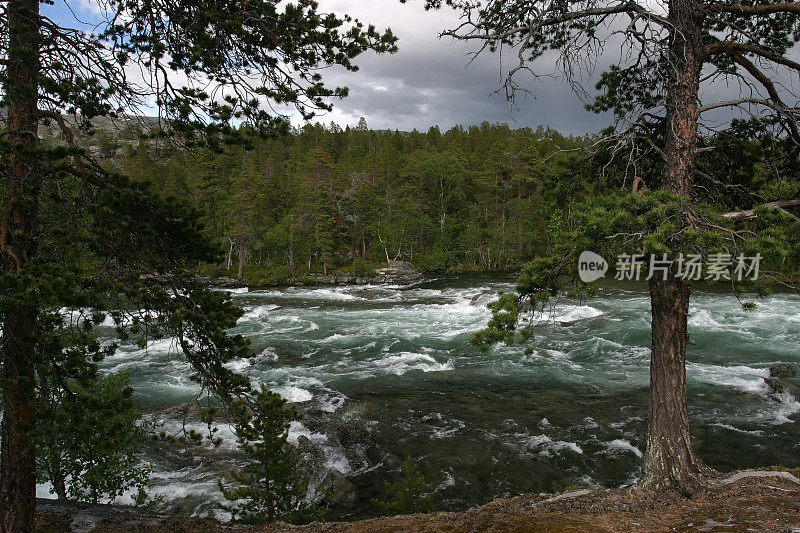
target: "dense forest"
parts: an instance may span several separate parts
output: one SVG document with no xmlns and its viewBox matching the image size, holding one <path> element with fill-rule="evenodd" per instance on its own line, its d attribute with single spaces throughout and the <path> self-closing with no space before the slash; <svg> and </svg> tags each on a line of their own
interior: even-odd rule
<svg viewBox="0 0 800 533">
<path fill-rule="evenodd" d="M 465 127 L 456 126 L 444 133 L 436 126 L 426 132 L 371 130 L 363 118 L 355 128 L 312 124 L 271 139 L 253 139 L 248 148 L 184 150 L 154 138 L 146 138 L 132 128 L 104 128 L 90 139 L 95 153 L 113 161 L 132 179 L 148 181 L 164 196 L 176 196 L 200 212 L 210 241 L 220 246 L 224 254 L 220 265 L 204 265 L 206 274 L 244 277 L 253 285 L 279 284 L 314 273 L 343 271 L 368 272 L 375 266 L 393 260 L 406 260 L 422 271 L 515 270 L 535 256 L 547 253 L 552 243 L 554 214 L 568 222 L 571 205 L 589 196 L 645 184 L 659 173 L 659 161 L 636 156 L 635 149 L 620 155 L 612 144 L 598 144 L 598 136 L 572 137 L 546 127 L 513 129 L 504 123 Z M 798 192 L 792 145 L 773 136 L 765 126 L 742 120 L 724 135 L 705 139 L 704 144 L 715 149 L 702 153 L 697 187 L 720 193 L 728 202 L 721 209 L 749 208 L 763 201 L 790 198 Z"/>
<path fill-rule="evenodd" d="M 499 124 L 453 128 L 443 133 L 434 126 L 425 133 L 369 130 L 363 118 L 355 129 L 314 124 L 270 140 L 255 140 L 250 149 L 237 148 L 218 152 L 170 150 L 151 140 L 137 141 L 100 133 L 98 146 L 104 156 L 116 159 L 124 172 L 136 180 L 150 180 L 162 194 L 178 196 L 202 212 L 209 237 L 226 251 L 225 264 L 233 275 L 260 272 L 265 282 L 355 265 L 357 269 L 392 260 L 410 261 L 421 270 L 509 270 L 517 267 L 548 245 L 546 222 L 551 206 L 567 197 L 571 179 L 563 176 L 582 173 L 580 149 L 591 139 L 564 136 L 551 129 L 514 129 Z"/>
</svg>

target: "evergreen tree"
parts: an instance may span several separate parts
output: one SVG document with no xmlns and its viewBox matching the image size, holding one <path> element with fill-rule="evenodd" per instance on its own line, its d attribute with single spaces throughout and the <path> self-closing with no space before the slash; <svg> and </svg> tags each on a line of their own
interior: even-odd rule
<svg viewBox="0 0 800 533">
<path fill-rule="evenodd" d="M 59 25 L 38 0 L 11 0 L 0 4 L 0 63 L 1 107 L 6 110 L 6 127 L 0 142 L 0 200 L 3 206 L 0 228 L 0 322 L 2 326 L 3 412 L 0 458 L 0 531 L 32 532 L 34 521 L 36 470 L 35 373 L 42 353 L 38 347 L 51 333 L 47 310 L 65 308 L 138 309 L 129 328 L 118 315 L 119 333 L 139 335 L 144 343 L 154 335 L 173 334 L 206 390 L 224 396 L 245 393 L 250 384 L 223 367 L 227 360 L 247 354 L 243 340 L 226 334 L 241 312 L 223 297 L 205 290 L 193 280 L 190 268 L 201 261 L 215 261 L 216 249 L 207 245 L 197 215 L 173 200 L 161 200 L 144 183 L 132 182 L 102 167 L 77 141 L 76 132 L 91 133 L 93 119 L 103 116 L 123 120 L 125 114 L 141 115 L 151 102 L 158 104 L 160 121 L 151 125 L 159 143 L 168 138 L 217 150 L 229 143 L 247 143 L 250 137 L 288 131 L 287 120 L 266 111 L 272 104 L 292 105 L 307 119 L 318 109 L 331 109 L 327 98 L 347 96 L 346 88 L 328 88 L 318 70 L 335 64 L 355 71 L 354 59 L 364 51 L 393 52 L 395 37 L 343 16 L 321 12 L 317 3 L 262 0 L 217 2 L 116 0 L 103 3 L 90 33 L 77 20 L 74 27 Z M 66 145 L 53 146 L 42 142 L 40 125 L 58 130 Z M 143 74 L 139 83 L 129 83 L 126 74 L 137 69 Z"/>
<path fill-rule="evenodd" d="M 433 508 L 433 500 L 431 496 L 425 494 L 426 484 L 424 476 L 420 473 L 418 467 L 408 456 L 402 467 L 402 477 L 399 481 L 393 482 L 385 481 L 386 498 L 382 500 L 376 499 L 372 501 L 385 513 L 391 515 L 421 513 L 431 512 Z"/>
<path fill-rule="evenodd" d="M 725 253 L 732 255 L 754 250 L 757 241 L 762 255 L 783 253 L 760 238 L 751 239 L 754 228 L 738 228 L 726 221 L 741 219 L 734 215 L 720 217 L 719 206 L 725 204 L 724 198 L 708 196 L 697 187 L 703 180 L 697 164 L 702 113 L 726 107 L 743 108 L 753 114 L 763 113 L 762 123 L 782 124 L 784 136 L 800 142 L 797 127 L 798 109 L 786 103 L 798 99 L 793 90 L 774 81 L 773 69 L 792 75 L 800 74 L 800 66 L 789 54 L 800 35 L 800 2 L 780 2 L 696 0 L 671 0 L 662 4 L 644 4 L 622 0 L 493 0 L 477 3 L 470 0 L 427 0 L 427 8 L 437 8 L 445 4 L 461 12 L 464 24 L 443 34 L 461 40 L 477 40 L 490 52 L 506 46 L 520 49 L 521 64 L 509 70 L 503 85 L 509 98 L 524 88 L 515 81 L 515 74 L 531 71 L 530 64 L 550 52 L 559 54 L 558 66 L 574 86 L 583 65 L 593 65 L 612 35 L 621 36 L 626 53 L 599 78 L 599 94 L 589 109 L 614 112 L 618 128 L 611 137 L 611 153 L 624 152 L 632 170 L 632 192 L 579 201 L 556 235 L 550 251 L 525 267 L 518 286 L 519 300 L 501 299 L 497 320 L 481 340 L 499 339 L 515 327 L 519 311 L 539 307 L 565 287 L 565 274 L 574 274 L 576 257 L 582 249 L 641 254 L 651 260 L 667 255 L 670 267 L 649 278 L 652 319 L 651 375 L 648 436 L 640 489 L 675 489 L 690 495 L 707 481 L 710 472 L 691 447 L 685 373 L 690 285 L 679 275 L 680 255 Z M 739 98 L 703 103 L 701 87 L 719 77 L 744 88 Z M 769 219 L 761 213 L 756 230 L 794 234 L 797 216 L 792 215 Z M 795 199 L 775 198 L 772 208 L 796 206 Z M 791 272 L 797 267 L 787 261 L 775 269 Z M 749 194 L 745 200 L 753 206 L 759 201 Z"/>
<path fill-rule="evenodd" d="M 292 523 L 302 522 L 316 516 L 318 510 L 306 501 L 308 480 L 297 474 L 298 457 L 287 443 L 288 431 L 291 423 L 300 420 L 301 416 L 294 407 L 286 407 L 286 400 L 262 386 L 261 390 L 250 403 L 236 402 L 231 407 L 234 428 L 239 446 L 250 461 L 234 478 L 240 487 L 225 488 L 220 481 L 219 487 L 226 499 L 234 502 L 247 501 L 225 509 L 232 512 L 234 521 L 249 524 L 257 524 L 280 520 Z"/>
</svg>

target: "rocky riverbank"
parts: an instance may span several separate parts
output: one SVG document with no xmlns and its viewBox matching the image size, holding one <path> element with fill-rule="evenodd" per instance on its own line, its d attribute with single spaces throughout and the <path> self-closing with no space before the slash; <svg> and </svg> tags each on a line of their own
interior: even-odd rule
<svg viewBox="0 0 800 533">
<path fill-rule="evenodd" d="M 308 478 L 312 493 L 322 495 L 323 503 L 347 516 L 357 503 L 358 491 L 354 483 L 360 475 L 368 475 L 375 464 L 402 464 L 402 458 L 394 456 L 373 424 L 368 421 L 377 415 L 369 411 L 366 404 L 350 400 L 333 412 L 315 400 L 293 403 L 303 415 L 302 422 L 294 424 L 289 430 L 289 441 L 300 460 L 299 467 L 304 477 Z M 219 511 L 216 484 L 219 479 L 226 484 L 237 483 L 233 476 L 247 460 L 236 444 L 226 411 L 222 409 L 215 414 L 213 425 L 215 438 L 223 438 L 216 446 L 207 439 L 208 429 L 197 404 L 188 403 L 174 406 L 151 415 L 162 424 L 162 436 L 149 442 L 145 452 L 148 461 L 157 472 L 187 472 L 195 486 L 208 486 L 210 492 L 204 492 L 194 498 L 189 498 L 177 507 L 174 502 L 166 501 L 156 505 L 156 510 L 205 514 Z M 184 431 L 194 431 L 203 436 L 199 442 L 183 439 Z M 155 496 L 168 497 L 168 493 L 157 490 Z"/>
<path fill-rule="evenodd" d="M 800 479 L 788 471 L 737 472 L 717 480 L 690 500 L 674 494 L 645 495 L 625 489 L 582 491 L 558 495 L 548 494 L 528 495 L 494 501 L 482 507 L 454 513 L 436 513 L 388 517 L 353 522 L 319 523 L 296 527 L 283 524 L 255 527 L 237 527 L 210 519 L 186 518 L 159 515 L 139 510 L 98 505 L 67 503 L 39 500 L 37 514 L 37 531 L 51 533 L 73 532 L 92 533 L 171 532 L 299 532 L 374 533 L 405 532 L 563 532 L 570 531 L 593 532 L 638 531 L 791 531 L 800 526 Z"/>
<path fill-rule="evenodd" d="M 352 273 L 312 274 L 286 280 L 282 283 L 277 283 L 273 285 L 295 285 L 304 286 L 327 285 L 371 285 L 382 284 L 405 285 L 416 283 L 423 279 L 423 275 L 414 269 L 410 263 L 402 261 L 390 261 L 387 267 L 374 269 L 370 272 Z M 253 289 L 266 288 L 263 284 L 250 282 L 246 279 L 239 279 L 227 277 L 200 277 L 199 279 L 208 286 L 213 288 L 234 290 L 245 288 Z"/>
<path fill-rule="evenodd" d="M 414 270 L 409 263 L 397 261 L 393 261 L 385 268 L 374 269 L 373 275 L 363 275 L 345 274 L 326 276 L 312 276 L 309 278 L 310 284 L 342 285 L 351 284 L 395 284 L 404 285 L 419 282 L 422 278 L 422 274 Z"/>
</svg>

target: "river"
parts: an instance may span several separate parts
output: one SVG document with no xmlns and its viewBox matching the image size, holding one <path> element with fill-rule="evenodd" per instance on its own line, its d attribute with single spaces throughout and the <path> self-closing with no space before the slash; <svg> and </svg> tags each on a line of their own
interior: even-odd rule
<svg viewBox="0 0 800 533">
<path fill-rule="evenodd" d="M 344 417 L 369 432 L 373 451 L 354 459 L 341 451 L 342 436 L 333 444 L 324 430 L 294 423 L 290 437 L 295 443 L 302 434 L 324 450 L 326 467 L 341 472 L 354 486 L 356 497 L 332 511 L 335 518 L 368 516 L 375 512 L 369 499 L 381 496 L 382 481 L 395 475 L 403 458 L 412 457 L 424 474 L 439 509 L 463 509 L 499 497 L 528 492 L 553 492 L 569 487 L 618 486 L 635 481 L 640 472 L 646 422 L 649 357 L 649 301 L 644 286 L 607 286 L 593 299 L 583 302 L 560 301 L 550 319 L 538 326 L 531 354 L 521 346 L 498 346 L 484 354 L 469 345 L 470 334 L 485 325 L 490 313 L 485 306 L 499 291 L 513 289 L 513 280 L 489 276 L 444 276 L 412 286 L 356 286 L 276 289 L 232 294 L 245 311 L 234 331 L 251 338 L 254 358 L 231 362 L 231 366 L 311 411 Z M 796 417 L 800 404 L 787 396 L 772 394 L 764 381 L 771 363 L 800 361 L 800 296 L 779 293 L 760 301 L 756 310 L 744 311 L 731 293 L 695 290 L 690 308 L 689 329 L 694 344 L 689 347 L 687 371 L 693 436 L 700 455 L 714 468 L 725 470 L 777 464 L 800 466 L 800 430 Z M 187 451 L 180 459 L 152 451 L 154 494 L 164 496 L 161 509 L 198 514 L 212 513 L 219 498 L 219 469 L 208 466 L 214 459 L 235 461 L 235 447 L 229 427 L 219 429 L 226 441 L 219 450 Z M 125 346 L 103 363 L 104 371 L 128 371 L 140 403 L 152 414 L 193 399 L 198 388 L 188 379 L 189 369 L 170 340 L 162 340 L 147 347 Z M 179 421 L 161 416 L 169 429 Z"/>
</svg>

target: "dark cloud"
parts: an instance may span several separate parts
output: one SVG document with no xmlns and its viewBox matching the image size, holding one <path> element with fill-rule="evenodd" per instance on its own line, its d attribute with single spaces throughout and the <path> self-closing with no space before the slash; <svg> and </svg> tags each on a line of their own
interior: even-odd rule
<svg viewBox="0 0 800 533">
<path fill-rule="evenodd" d="M 503 94 L 490 95 L 501 87 L 501 67 L 513 66 L 517 55 L 507 52 L 504 58 L 486 53 L 467 66 L 474 44 L 437 38 L 440 31 L 458 26 L 457 14 L 447 10 L 425 12 L 422 0 L 410 0 L 408 4 L 400 4 L 398 0 L 320 0 L 321 8 L 340 14 L 349 13 L 380 28 L 391 27 L 399 39 L 399 53 L 390 56 L 364 55 L 357 60 L 362 70 L 355 73 L 329 72 L 329 81 L 351 87 L 349 99 L 335 103 L 337 109 L 322 120 L 333 120 L 341 124 L 355 124 L 362 115 L 371 127 L 409 130 L 414 128 L 425 130 L 434 124 L 446 129 L 457 123 L 466 126 L 483 122 L 505 122 L 517 127 L 548 125 L 568 134 L 594 133 L 611 123 L 611 115 L 596 115 L 585 110 L 584 103 L 567 84 L 549 78 L 518 80 L 536 95 L 516 101 L 518 110 L 511 112 Z M 751 94 L 748 89 L 731 80 L 720 80 L 704 87 L 700 98 L 704 104 Z M 624 58 L 626 49 L 618 39 L 608 43 L 594 75 L 582 80 L 590 95 L 601 68 Z M 798 100 L 799 77 L 784 70 L 772 75 L 790 103 Z M 724 125 L 733 117 L 748 116 L 740 111 L 718 110 L 703 116 L 711 127 Z M 537 73 L 545 75 L 553 71 L 553 58 L 544 58 L 534 64 Z M 661 9 L 661 3 L 649 1 L 650 8 Z M 800 55 L 797 46 L 793 55 Z"/>
<path fill-rule="evenodd" d="M 320 119 L 326 122 L 332 120 L 341 124 L 355 124 L 360 116 L 365 116 L 370 127 L 408 130 L 412 129 L 427 130 L 432 124 L 447 129 L 455 124 L 468 125 L 484 122 L 506 122 L 516 127 L 549 125 L 565 133 L 582 134 L 596 131 L 608 124 L 609 118 L 584 111 L 583 104 L 567 85 L 548 79 L 544 81 L 530 80 L 530 87 L 537 97 L 519 98 L 512 113 L 503 93 L 491 95 L 501 87 L 501 56 L 486 53 L 468 65 L 472 48 L 467 44 L 438 38 L 439 32 L 456 24 L 458 19 L 452 11 L 425 12 L 420 1 L 403 4 L 396 0 L 361 1 L 357 0 L 321 0 L 321 7 L 339 14 L 349 13 L 380 28 L 391 27 L 399 39 L 399 53 L 391 55 L 366 54 L 358 59 L 360 70 L 355 73 L 329 71 L 326 76 L 330 83 L 350 86 L 350 98 L 335 103 L 334 112 Z"/>
</svg>

